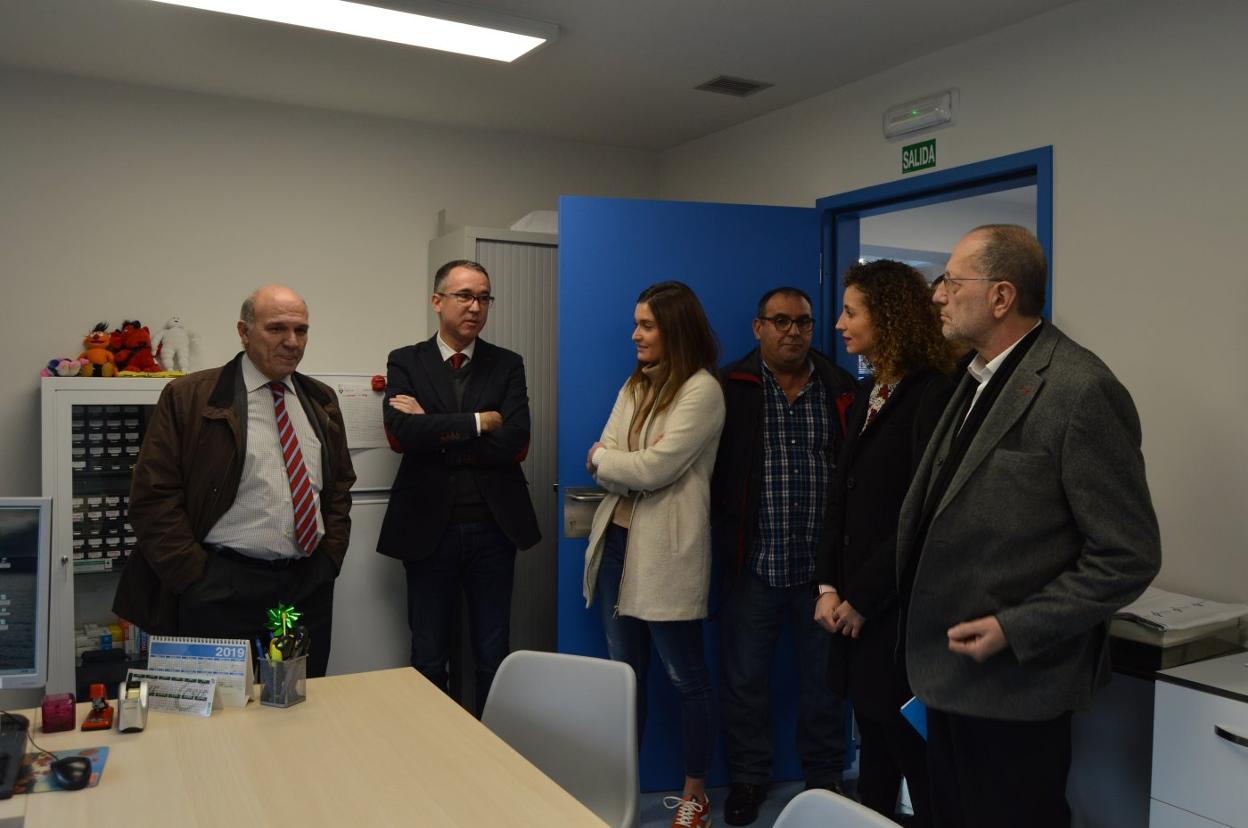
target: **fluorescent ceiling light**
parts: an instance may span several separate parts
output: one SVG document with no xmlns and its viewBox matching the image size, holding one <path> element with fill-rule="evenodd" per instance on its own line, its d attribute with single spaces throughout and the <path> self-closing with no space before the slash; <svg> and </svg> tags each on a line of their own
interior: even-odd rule
<svg viewBox="0 0 1248 828">
<path fill-rule="evenodd" d="M 422 4 L 422 10 L 475 22 L 471 23 L 342 0 L 154 0 L 163 3 L 236 15 L 503 61 L 510 62 L 557 36 L 558 26 L 469 8 L 437 3 Z"/>
</svg>

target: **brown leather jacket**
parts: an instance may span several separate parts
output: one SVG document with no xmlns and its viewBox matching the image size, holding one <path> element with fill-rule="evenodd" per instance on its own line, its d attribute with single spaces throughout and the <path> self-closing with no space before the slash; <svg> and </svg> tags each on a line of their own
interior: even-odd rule
<svg viewBox="0 0 1248 828">
<path fill-rule="evenodd" d="M 165 387 L 151 417 L 135 469 L 128 516 L 137 536 L 137 547 L 123 571 L 114 600 L 113 611 L 152 634 L 177 634 L 177 596 L 203 575 L 207 552 L 200 546 L 209 531 L 233 503 L 239 486 L 245 449 L 246 401 L 242 382 L 241 353 L 223 367 L 197 372 L 174 380 Z M 355 478 L 336 395 L 327 385 L 297 372 L 293 377 L 300 399 L 322 445 L 322 477 L 321 508 L 326 532 L 313 555 L 328 555 L 340 571 L 349 542 L 351 491 Z"/>
</svg>

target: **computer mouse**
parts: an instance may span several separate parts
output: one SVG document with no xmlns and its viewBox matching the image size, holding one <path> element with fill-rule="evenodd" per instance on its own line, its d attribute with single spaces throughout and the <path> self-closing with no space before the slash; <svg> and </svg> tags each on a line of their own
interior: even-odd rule
<svg viewBox="0 0 1248 828">
<path fill-rule="evenodd" d="M 85 788 L 90 781 L 92 770 L 92 764 L 90 759 L 84 756 L 71 756 L 59 759 L 50 763 L 50 769 L 52 778 L 58 787 L 63 790 L 73 791 Z"/>
</svg>

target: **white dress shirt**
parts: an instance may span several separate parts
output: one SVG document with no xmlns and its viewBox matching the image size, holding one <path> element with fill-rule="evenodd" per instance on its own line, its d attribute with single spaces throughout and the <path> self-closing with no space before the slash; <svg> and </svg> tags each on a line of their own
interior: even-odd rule
<svg viewBox="0 0 1248 828">
<path fill-rule="evenodd" d="M 278 435 L 272 392 L 268 386 L 270 381 L 244 353 L 241 363 L 244 384 L 247 394 L 247 411 L 245 459 L 238 491 L 233 503 L 207 534 L 204 542 L 222 545 L 258 559 L 273 559 L 305 556 L 295 542 L 292 497 Z M 283 383 L 286 387 L 285 408 L 295 432 L 312 487 L 318 530 L 323 536 L 325 529 L 320 507 L 320 494 L 322 487 L 321 444 L 298 397 L 293 381 L 288 376 Z"/>
<path fill-rule="evenodd" d="M 1035 324 L 1017 340 L 1005 349 L 990 361 L 984 361 L 978 352 L 966 369 L 978 383 L 972 400 L 963 419 L 963 424 L 994 374 L 998 371 L 1009 355 L 1025 337 L 1042 323 L 1038 320 Z"/>
</svg>

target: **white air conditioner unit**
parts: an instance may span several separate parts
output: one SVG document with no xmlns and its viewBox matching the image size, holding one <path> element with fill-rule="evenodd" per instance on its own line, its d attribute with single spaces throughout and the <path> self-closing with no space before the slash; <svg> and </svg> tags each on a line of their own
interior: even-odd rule
<svg viewBox="0 0 1248 828">
<path fill-rule="evenodd" d="M 885 138 L 889 139 L 954 122 L 954 108 L 958 96 L 956 88 L 941 92 L 891 107 L 883 115 L 883 131 Z"/>
</svg>

